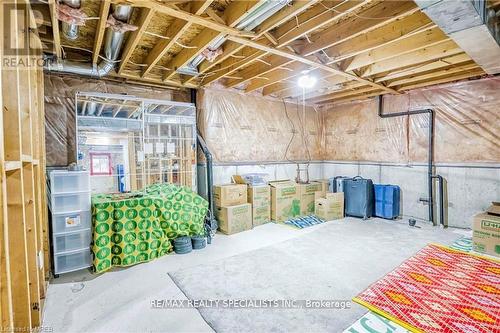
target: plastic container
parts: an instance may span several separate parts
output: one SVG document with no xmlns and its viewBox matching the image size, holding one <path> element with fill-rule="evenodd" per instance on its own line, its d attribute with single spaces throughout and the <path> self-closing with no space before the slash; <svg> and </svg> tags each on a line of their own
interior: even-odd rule
<svg viewBox="0 0 500 333">
<path fill-rule="evenodd" d="M 374 206 L 375 202 L 374 197 L 374 189 L 372 179 L 365 179 L 358 176 L 351 179 L 344 180 L 343 187 L 345 206 L 345 214 L 349 216 L 360 217 L 364 219 L 371 217 L 374 213 Z"/>
<path fill-rule="evenodd" d="M 399 216 L 400 212 L 400 187 L 396 185 L 390 185 L 374 184 L 375 194 L 375 216 L 384 218 L 389 219 L 393 219 Z"/>
<path fill-rule="evenodd" d="M 54 194 L 68 193 L 78 192 L 82 192 L 91 191 L 90 186 L 89 175 L 88 171 L 70 171 L 58 170 L 50 173 L 51 183 L 51 192 L 54 196 Z"/>
<path fill-rule="evenodd" d="M 52 194 L 52 206 L 51 204 L 52 213 L 56 214 L 60 213 L 90 210 L 90 193 L 88 192 L 86 193 L 66 194 L 62 195 Z"/>
<path fill-rule="evenodd" d="M 90 249 L 84 249 L 86 250 L 76 251 L 70 253 L 55 255 L 54 258 L 55 258 L 54 262 L 55 274 L 59 274 L 74 271 L 85 268 L 90 267 L 91 263 L 91 256 Z"/>
<path fill-rule="evenodd" d="M 268 182 L 269 174 L 267 173 L 249 173 L 245 174 L 241 174 L 241 176 L 245 181 L 247 184 L 252 185 L 266 185 Z"/>
<path fill-rule="evenodd" d="M 67 214 L 53 214 L 52 219 L 53 234 L 57 234 L 77 231 L 90 228 L 91 226 L 91 215 L 90 211 L 83 211 Z"/>
<path fill-rule="evenodd" d="M 61 235 L 54 235 L 54 249 L 55 255 L 64 252 L 78 250 L 89 250 L 90 248 L 91 237 L 90 232 L 86 231 L 82 231 L 78 232 Z"/>
</svg>

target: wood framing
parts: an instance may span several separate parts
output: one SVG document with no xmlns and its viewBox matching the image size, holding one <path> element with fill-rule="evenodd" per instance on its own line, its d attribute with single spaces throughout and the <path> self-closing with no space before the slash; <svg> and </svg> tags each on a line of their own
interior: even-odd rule
<svg viewBox="0 0 500 333">
<path fill-rule="evenodd" d="M 86 41 L 84 35 L 78 43 L 94 50 L 91 62 L 96 62 L 104 33 L 105 10 L 112 4 L 128 4 L 134 7 L 131 24 L 138 26 L 138 30 L 128 33 L 116 69 L 109 75 L 131 82 L 142 82 L 149 85 L 193 88 L 206 87 L 212 84 L 221 84 L 228 88 L 243 89 L 247 92 L 261 92 L 266 96 L 291 98 L 299 95 L 293 84 L 303 71 L 308 71 L 318 79 L 318 90 L 307 94 L 316 97 L 347 88 L 345 84 L 328 87 L 328 78 L 334 76 L 342 77 L 344 81 L 355 81 L 357 86 L 369 86 L 384 94 L 398 94 L 401 87 L 414 82 L 434 84 L 435 80 L 430 71 L 435 70 L 458 78 L 465 76 L 457 69 L 450 70 L 450 66 L 472 65 L 471 60 L 412 0 L 297 0 L 281 4 L 279 9 L 264 0 L 242 0 L 236 1 L 210 0 L 196 1 L 108 0 L 100 6 L 96 15 L 100 15 L 93 40 Z M 38 21 L 48 30 L 43 40 L 55 49 L 46 48 L 46 52 L 57 53 L 58 45 L 68 44 L 64 36 L 59 36 L 58 23 L 55 17 L 55 2 L 51 0 L 41 12 L 46 13 Z M 214 57 L 206 58 L 205 49 L 217 47 Z M 484 75 L 470 66 L 464 70 L 480 75 Z M 252 29 L 244 29 L 240 22 L 247 26 L 258 19 Z M 405 84 L 394 84 L 395 79 Z M 221 41 L 215 47 L 214 41 Z"/>
<path fill-rule="evenodd" d="M 45 148 L 43 98 L 43 74 L 40 65 L 42 57 L 35 22 L 32 15 L 29 2 L 20 0 L 8 3 L 16 8 L 15 15 L 11 15 L 9 41 L 5 37 L 0 46 L 1 59 L 15 60 L 16 66 L 11 66 L 8 61 L 2 61 L 2 68 L 0 80 L 1 91 L 0 100 L 1 107 L 0 124 L 2 129 L 0 155 L 0 223 L 0 239 L 1 243 L 0 262 L 2 268 L 0 289 L 1 293 L 1 313 L 2 329 L 12 331 L 34 331 L 41 325 L 43 300 L 46 293 L 48 273 L 48 236 L 45 185 Z M 4 4 L 0 4 L 0 12 L 5 9 Z"/>
</svg>

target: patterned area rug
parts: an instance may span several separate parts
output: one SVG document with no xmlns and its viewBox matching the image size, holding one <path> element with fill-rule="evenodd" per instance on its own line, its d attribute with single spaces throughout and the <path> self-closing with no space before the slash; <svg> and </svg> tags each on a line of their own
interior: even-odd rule
<svg viewBox="0 0 500 333">
<path fill-rule="evenodd" d="M 470 254 L 438 245 L 428 245 L 391 272 L 353 299 L 356 302 L 414 332 L 426 332 L 430 333 L 445 332 L 489 333 L 500 332 L 500 263 L 491 259 Z"/>
</svg>

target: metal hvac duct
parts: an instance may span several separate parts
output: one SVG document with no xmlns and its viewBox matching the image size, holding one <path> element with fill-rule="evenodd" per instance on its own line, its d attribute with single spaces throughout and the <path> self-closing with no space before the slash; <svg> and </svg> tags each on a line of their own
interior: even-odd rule
<svg viewBox="0 0 500 333">
<path fill-rule="evenodd" d="M 50 71 L 68 73 L 99 78 L 103 77 L 110 73 L 114 66 L 120 54 L 123 44 L 125 32 L 118 32 L 114 31 L 110 28 L 107 28 L 104 40 L 104 59 L 101 60 L 95 68 L 92 64 L 76 62 L 67 60 L 58 61 L 51 58 L 45 58 L 44 70 Z M 132 7 L 127 5 L 113 5 L 113 15 L 115 19 L 127 23 L 131 16 L 132 11 Z"/>
<path fill-rule="evenodd" d="M 239 30 L 247 31 L 251 31 L 267 19 L 273 15 L 291 2 L 291 0 L 268 0 L 255 9 L 244 18 L 235 28 Z M 198 55 L 184 67 L 177 69 L 178 73 L 196 76 L 198 73 L 197 67 L 204 59 L 203 55 Z M 220 36 L 211 43 L 208 48 L 213 50 L 219 48 L 226 40 L 225 36 Z"/>
<path fill-rule="evenodd" d="M 71 24 L 63 21 L 61 23 L 61 30 L 63 35 L 68 39 L 73 40 L 77 39 L 79 30 L 79 26 L 75 24 Z M 79 0 L 62 0 L 62 3 L 72 8 L 79 9 L 81 6 L 81 1 Z"/>
</svg>

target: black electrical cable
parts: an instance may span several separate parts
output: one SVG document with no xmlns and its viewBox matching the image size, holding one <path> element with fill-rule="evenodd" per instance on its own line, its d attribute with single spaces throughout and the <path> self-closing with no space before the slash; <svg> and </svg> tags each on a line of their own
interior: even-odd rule
<svg viewBox="0 0 500 333">
<path fill-rule="evenodd" d="M 282 99 L 283 104 L 284 106 L 285 114 L 292 127 L 292 136 L 286 148 L 285 152 L 284 157 L 288 162 L 294 163 L 296 162 L 291 160 L 287 158 L 288 151 L 295 136 L 295 126 L 293 122 L 289 116 L 288 113 L 286 105 L 285 99 Z"/>
</svg>

